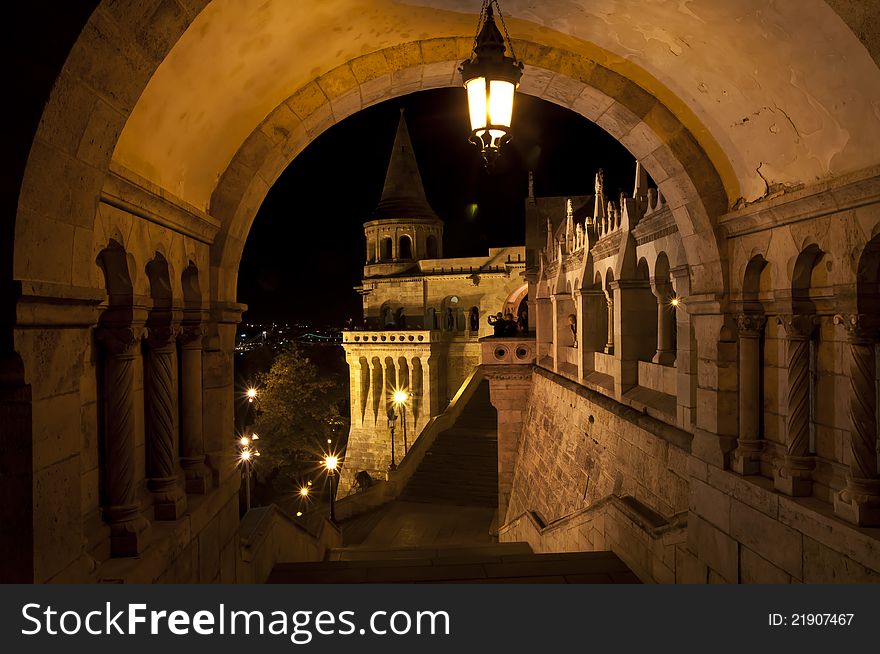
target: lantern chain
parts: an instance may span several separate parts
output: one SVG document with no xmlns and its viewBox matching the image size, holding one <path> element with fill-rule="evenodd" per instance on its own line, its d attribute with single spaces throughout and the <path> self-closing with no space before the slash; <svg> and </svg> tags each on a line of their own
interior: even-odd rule
<svg viewBox="0 0 880 654">
<path fill-rule="evenodd" d="M 481 7 L 480 15 L 479 15 L 473 43 L 472 50 L 476 51 L 480 31 L 483 24 L 485 15 L 489 4 L 492 0 L 483 0 Z"/>
<path fill-rule="evenodd" d="M 515 54 L 510 36 L 507 29 L 505 20 L 502 12 L 499 5 L 498 0 L 491 0 L 495 5 L 498 11 L 505 37 L 507 41 L 511 54 L 512 58 L 517 62 L 517 58 Z"/>
</svg>

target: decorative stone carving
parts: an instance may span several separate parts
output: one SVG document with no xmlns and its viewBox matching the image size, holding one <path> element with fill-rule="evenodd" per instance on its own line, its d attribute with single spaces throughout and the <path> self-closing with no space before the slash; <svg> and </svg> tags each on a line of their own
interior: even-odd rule
<svg viewBox="0 0 880 654">
<path fill-rule="evenodd" d="M 149 326 L 147 333 L 148 355 L 146 364 L 146 408 L 148 489 L 154 494 L 154 513 L 157 520 L 175 520 L 185 513 L 186 501 L 175 473 L 176 445 L 174 418 L 177 411 L 177 394 L 174 385 L 175 348 L 174 343 L 175 328 L 169 325 Z"/>
<path fill-rule="evenodd" d="M 742 313 L 737 316 L 738 333 L 741 337 L 752 338 L 758 338 L 762 336 L 767 320 L 765 314 L 753 313 Z"/>
<path fill-rule="evenodd" d="M 810 434 L 810 340 L 816 326 L 816 316 L 801 314 L 778 316 L 778 323 L 783 326 L 786 336 L 787 392 L 786 445 L 787 452 L 782 463 L 775 472 L 774 483 L 777 490 L 791 496 L 809 496 L 812 491 L 812 483 L 811 472 L 814 466 L 814 458 L 809 454 Z"/>
<path fill-rule="evenodd" d="M 140 338 L 141 330 L 130 325 L 100 327 L 96 331 L 96 336 L 105 353 L 104 366 L 105 429 L 104 458 L 105 502 L 101 513 L 111 528 L 111 556 L 136 556 L 143 550 L 149 525 L 140 512 L 135 491 L 134 378 L 133 364 Z"/>
<path fill-rule="evenodd" d="M 760 431 L 760 414 L 762 410 L 761 389 L 762 367 L 760 341 L 767 318 L 762 314 L 745 313 L 737 316 L 739 335 L 739 433 L 737 449 L 732 453 L 731 468 L 742 475 L 760 474 L 760 458 L 764 444 Z"/>
<path fill-rule="evenodd" d="M 880 478 L 877 459 L 877 416 L 875 376 L 876 365 L 874 345 L 878 337 L 877 320 L 863 314 L 837 314 L 833 321 L 845 328 L 850 351 L 849 376 L 850 389 L 848 407 L 850 426 L 850 473 L 847 477 L 847 487 L 835 495 L 834 501 L 835 513 L 860 526 L 880 526 Z"/>
</svg>

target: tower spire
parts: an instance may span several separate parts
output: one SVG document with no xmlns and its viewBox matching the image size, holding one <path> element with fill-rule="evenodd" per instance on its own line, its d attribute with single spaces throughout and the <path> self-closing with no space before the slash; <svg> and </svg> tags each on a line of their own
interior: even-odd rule
<svg viewBox="0 0 880 654">
<path fill-rule="evenodd" d="M 427 201 L 406 123 L 403 109 L 401 109 L 400 119 L 387 171 L 381 198 L 373 215 L 373 219 L 398 218 L 438 218 Z"/>
</svg>

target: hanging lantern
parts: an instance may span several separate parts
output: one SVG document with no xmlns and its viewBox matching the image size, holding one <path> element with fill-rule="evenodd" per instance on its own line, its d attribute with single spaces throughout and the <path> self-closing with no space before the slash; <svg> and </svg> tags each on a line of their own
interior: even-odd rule
<svg viewBox="0 0 880 654">
<path fill-rule="evenodd" d="M 459 69 L 467 94 L 471 127 L 470 141 L 479 147 L 487 167 L 491 167 L 498 155 L 501 147 L 510 140 L 514 95 L 523 71 L 523 64 L 516 59 L 497 0 L 484 0 L 473 48 L 473 56 L 462 63 Z M 497 7 L 505 35 L 502 35 L 495 23 L 493 5 Z M 506 56 L 506 50 L 510 50 L 511 57 Z"/>
</svg>

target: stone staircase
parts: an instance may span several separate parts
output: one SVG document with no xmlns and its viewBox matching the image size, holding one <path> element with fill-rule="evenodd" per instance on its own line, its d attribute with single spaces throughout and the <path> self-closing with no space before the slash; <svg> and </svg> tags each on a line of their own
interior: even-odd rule
<svg viewBox="0 0 880 654">
<path fill-rule="evenodd" d="M 326 561 L 276 564 L 267 583 L 305 584 L 310 583 L 529 583 L 639 583 L 638 579 L 612 552 L 598 552 L 535 554 L 526 543 L 497 543 L 488 545 L 376 549 L 368 547 L 352 547 L 329 550 Z"/>
<path fill-rule="evenodd" d="M 489 382 L 483 380 L 476 390 L 453 427 L 439 434 L 427 452 L 421 464 L 406 486 L 399 499 L 403 501 L 437 503 L 465 506 L 497 507 L 498 495 L 497 452 L 497 414 L 489 399 Z"/>
<path fill-rule="evenodd" d="M 340 522 L 344 547 L 329 549 L 323 561 L 278 563 L 274 566 L 267 583 L 639 583 L 638 579 L 613 552 L 590 552 L 535 554 L 526 542 L 498 543 L 490 531 L 497 508 L 498 493 L 496 411 L 489 402 L 489 382 L 481 381 L 454 425 L 438 435 L 399 497 L 372 510 Z"/>
</svg>

